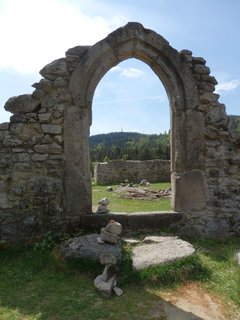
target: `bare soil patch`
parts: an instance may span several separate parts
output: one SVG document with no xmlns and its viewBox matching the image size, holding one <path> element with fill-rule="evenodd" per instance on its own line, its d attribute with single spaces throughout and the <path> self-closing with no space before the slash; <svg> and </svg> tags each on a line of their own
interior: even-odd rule
<svg viewBox="0 0 240 320">
<path fill-rule="evenodd" d="M 176 319 L 181 320 L 240 320 L 240 315 L 232 304 L 228 304 L 219 297 L 209 292 L 205 289 L 199 285 L 195 283 L 191 283 L 180 287 L 179 289 L 169 290 L 163 293 L 159 293 L 159 297 L 163 298 L 163 306 L 166 318 L 166 320 L 172 320 Z"/>
</svg>

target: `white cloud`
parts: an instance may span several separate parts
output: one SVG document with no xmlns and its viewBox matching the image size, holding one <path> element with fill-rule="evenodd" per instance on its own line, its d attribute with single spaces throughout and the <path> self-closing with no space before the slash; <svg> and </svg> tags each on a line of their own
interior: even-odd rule
<svg viewBox="0 0 240 320">
<path fill-rule="evenodd" d="M 143 71 L 135 68 L 127 68 L 129 69 L 124 69 L 121 73 L 122 76 L 127 78 L 134 79 L 141 77 L 144 73 Z"/>
<path fill-rule="evenodd" d="M 110 72 L 121 72 L 123 70 L 120 66 L 116 66 L 112 68 L 111 67 Z"/>
<path fill-rule="evenodd" d="M 236 79 L 234 80 L 233 80 L 226 82 L 222 82 L 217 85 L 216 84 L 216 88 L 215 92 L 219 93 L 224 91 L 226 92 L 234 90 L 239 87 L 240 87 L 240 80 Z"/>
<path fill-rule="evenodd" d="M 36 73 L 45 65 L 55 59 L 62 57 L 69 48 L 78 45 L 91 45 L 104 38 L 113 30 L 122 25 L 124 17 L 116 16 L 112 16 L 112 18 L 107 20 L 100 16 L 91 16 L 84 13 L 71 2 L 64 2 L 60 0 L 2 0 L 0 8 L 0 36 L 1 40 L 0 63 L 0 69 L 12 69 L 15 71 L 25 73 Z"/>
<path fill-rule="evenodd" d="M 136 68 L 131 67 L 127 68 L 123 68 L 119 66 L 116 66 L 112 68 L 111 67 L 110 72 L 116 72 L 120 73 L 121 76 L 127 78 L 132 79 L 136 79 L 141 77 L 145 73 L 141 70 Z"/>
</svg>

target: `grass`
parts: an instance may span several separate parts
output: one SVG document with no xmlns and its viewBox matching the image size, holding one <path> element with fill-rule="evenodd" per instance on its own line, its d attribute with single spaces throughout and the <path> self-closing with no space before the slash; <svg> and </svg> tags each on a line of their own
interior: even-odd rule
<svg viewBox="0 0 240 320">
<path fill-rule="evenodd" d="M 234 239 L 223 242 L 217 243 L 214 241 L 206 241 L 202 240 L 195 244 L 198 249 L 198 255 L 201 260 L 203 265 L 207 266 L 208 270 L 212 270 L 212 274 L 205 286 L 228 299 L 232 300 L 240 309 L 240 268 L 237 264 L 234 257 L 237 250 L 240 250 L 240 243 L 239 239 Z"/>
<path fill-rule="evenodd" d="M 119 286 L 124 290 L 124 296 L 107 299 L 100 296 L 93 286 L 93 280 L 95 276 L 101 273 L 103 268 L 97 263 L 88 263 L 81 261 L 66 261 L 54 250 L 50 250 L 52 243 L 48 234 L 49 241 L 44 241 L 44 245 L 36 245 L 32 247 L 0 248 L 0 320 L 31 320 L 35 319 L 48 320 L 97 320 L 110 319 L 114 320 L 125 319 L 166 319 L 161 308 L 161 299 L 158 294 L 169 288 L 180 286 L 189 281 L 197 283 L 222 297 L 226 303 L 233 302 L 240 310 L 240 269 L 234 260 L 235 251 L 240 248 L 239 240 L 233 239 L 227 242 L 201 241 L 193 243 L 197 249 L 197 255 L 180 262 L 144 270 L 138 273 L 133 271 L 131 267 L 131 250 L 127 245 L 124 249 L 124 258 L 120 266 L 120 272 L 118 279 Z"/>
<path fill-rule="evenodd" d="M 125 199 L 116 191 L 117 185 L 112 185 L 113 191 L 109 193 L 106 189 L 107 186 L 97 185 L 93 185 L 92 189 L 93 205 L 93 211 L 97 210 L 98 201 L 102 198 L 106 197 L 110 200 L 109 208 L 111 212 L 140 212 L 163 211 L 171 211 L 170 198 L 165 198 L 163 197 L 159 199 L 153 200 L 131 199 Z M 161 189 L 171 188 L 171 183 L 165 182 L 167 183 L 154 183 L 150 185 L 149 189 L 152 190 L 157 191 Z"/>
</svg>

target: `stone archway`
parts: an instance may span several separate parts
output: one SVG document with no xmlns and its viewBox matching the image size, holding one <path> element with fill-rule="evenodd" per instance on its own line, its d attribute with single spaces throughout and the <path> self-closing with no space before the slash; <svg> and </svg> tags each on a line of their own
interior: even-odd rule
<svg viewBox="0 0 240 320">
<path fill-rule="evenodd" d="M 217 82 L 203 58 L 193 56 L 190 50 L 177 51 L 171 47 L 167 41 L 153 31 L 146 29 L 139 23 L 130 23 L 112 33 L 107 37 L 93 46 L 78 46 L 68 50 L 65 57 L 55 60 L 44 67 L 40 72 L 43 78 L 32 86 L 37 89 L 32 93 L 10 98 L 4 108 L 13 114 L 9 123 L 0 123 L 0 241 L 17 241 L 34 237 L 49 230 L 64 230 L 69 227 L 77 228 L 84 218 L 95 218 L 99 215 L 84 215 L 92 211 L 90 162 L 89 155 L 89 130 L 91 123 L 91 109 L 94 92 L 99 82 L 105 73 L 120 62 L 129 58 L 136 58 L 148 64 L 162 82 L 169 98 L 171 114 L 171 175 L 173 192 L 172 207 L 177 213 L 167 215 L 176 223 L 174 215 L 181 219 L 177 224 L 178 233 L 195 236 L 212 237 L 223 237 L 240 234 L 239 196 L 240 190 L 240 134 L 232 129 L 230 116 L 225 113 L 225 106 L 218 101 L 219 95 L 214 93 Z M 146 221 L 142 221 L 140 217 L 134 217 L 142 222 L 141 227 L 146 228 Z M 131 216 L 130 229 L 135 223 Z"/>
<path fill-rule="evenodd" d="M 65 109 L 64 124 L 65 158 L 66 163 L 65 170 L 66 201 L 68 214 L 75 216 L 79 214 L 90 213 L 92 209 L 91 196 L 91 179 L 88 138 L 91 121 L 91 110 L 93 97 L 96 87 L 105 73 L 122 61 L 131 58 L 135 58 L 147 63 L 164 85 L 169 99 L 171 112 L 171 176 L 173 193 L 172 200 L 172 206 L 174 211 L 202 211 L 205 206 L 205 192 L 203 162 L 203 141 L 204 119 L 203 114 L 198 109 L 199 105 L 198 90 L 194 76 L 188 62 L 179 52 L 172 48 L 166 40 L 156 33 L 144 28 L 140 23 L 128 23 L 125 27 L 117 29 L 106 38 L 91 47 L 80 47 L 79 61 L 74 70 L 70 79 L 69 90 L 74 102 Z"/>
</svg>

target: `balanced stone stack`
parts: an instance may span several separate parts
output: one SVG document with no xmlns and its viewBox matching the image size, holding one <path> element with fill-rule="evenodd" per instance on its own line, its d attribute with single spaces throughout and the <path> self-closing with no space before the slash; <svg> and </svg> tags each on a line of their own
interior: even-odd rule
<svg viewBox="0 0 240 320">
<path fill-rule="evenodd" d="M 103 198 L 99 201 L 98 202 L 98 207 L 96 213 L 102 214 L 110 212 L 108 211 L 110 210 L 106 207 L 109 205 L 109 200 L 107 198 Z"/>
<path fill-rule="evenodd" d="M 117 244 L 119 241 L 119 236 L 122 232 L 122 228 L 121 224 L 113 220 L 110 220 L 106 226 L 106 227 L 101 229 L 100 236 L 99 238 L 98 236 L 98 243 L 105 243 L 105 242 L 113 244 Z"/>
<path fill-rule="evenodd" d="M 118 269 L 116 265 L 116 258 L 114 255 L 110 254 L 102 254 L 100 257 L 100 261 L 102 265 L 105 265 L 105 267 L 102 274 L 96 277 L 94 281 L 94 286 L 99 290 L 102 295 L 106 297 L 110 297 L 113 291 L 117 296 L 121 296 L 123 293 L 122 289 L 121 289 L 116 286 L 117 284 L 116 278 L 118 271 Z"/>
</svg>

